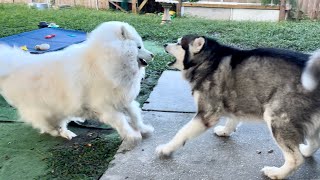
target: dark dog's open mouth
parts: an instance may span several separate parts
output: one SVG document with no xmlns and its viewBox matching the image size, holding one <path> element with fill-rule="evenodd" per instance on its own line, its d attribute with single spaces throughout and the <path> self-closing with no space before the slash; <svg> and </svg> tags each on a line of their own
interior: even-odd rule
<svg viewBox="0 0 320 180">
<path fill-rule="evenodd" d="M 148 65 L 148 63 L 143 59 L 139 58 L 139 61 L 138 62 L 140 66 L 144 66 L 143 67 Z"/>
<path fill-rule="evenodd" d="M 176 58 L 174 61 L 170 62 L 167 63 L 167 67 L 168 65 L 169 67 L 173 65 L 174 63 L 175 65 L 176 60 Z"/>
</svg>

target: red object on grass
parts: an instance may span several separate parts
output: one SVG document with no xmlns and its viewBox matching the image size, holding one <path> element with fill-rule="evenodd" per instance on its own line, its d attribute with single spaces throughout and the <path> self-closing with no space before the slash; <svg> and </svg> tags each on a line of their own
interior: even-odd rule
<svg viewBox="0 0 320 180">
<path fill-rule="evenodd" d="M 55 37 L 55 34 L 53 34 L 45 36 L 45 39 L 49 39 Z"/>
</svg>

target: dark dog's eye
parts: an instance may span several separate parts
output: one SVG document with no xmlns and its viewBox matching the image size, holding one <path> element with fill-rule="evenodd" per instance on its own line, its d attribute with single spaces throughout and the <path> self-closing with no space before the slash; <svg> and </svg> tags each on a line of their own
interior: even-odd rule
<svg viewBox="0 0 320 180">
<path fill-rule="evenodd" d="M 138 49 L 141 49 L 141 46 L 138 46 Z"/>
</svg>

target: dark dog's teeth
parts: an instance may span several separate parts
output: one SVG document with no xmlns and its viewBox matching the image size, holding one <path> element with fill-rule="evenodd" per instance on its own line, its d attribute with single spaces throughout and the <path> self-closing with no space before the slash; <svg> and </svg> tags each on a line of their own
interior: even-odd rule
<svg viewBox="0 0 320 180">
<path fill-rule="evenodd" d="M 171 66 L 177 61 L 171 61 L 173 62 L 169 62 L 168 61 L 167 66 Z"/>
</svg>

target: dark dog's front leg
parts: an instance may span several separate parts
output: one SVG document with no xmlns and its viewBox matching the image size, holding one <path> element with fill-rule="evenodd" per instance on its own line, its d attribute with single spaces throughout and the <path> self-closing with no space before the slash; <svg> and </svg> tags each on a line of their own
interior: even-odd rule
<svg viewBox="0 0 320 180">
<path fill-rule="evenodd" d="M 160 157 L 163 156 L 169 156 L 175 151 L 181 147 L 186 143 L 186 141 L 196 137 L 204 132 L 209 128 L 217 123 L 218 119 L 219 118 L 205 118 L 202 114 L 198 113 L 197 114 L 194 118 L 181 128 L 171 141 L 166 144 L 160 145 L 156 148 L 156 152 Z"/>
</svg>

